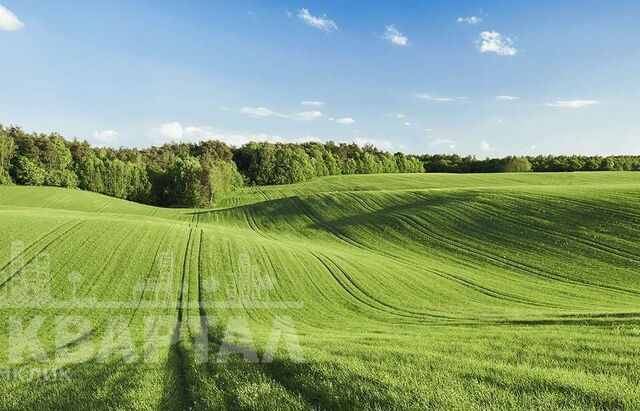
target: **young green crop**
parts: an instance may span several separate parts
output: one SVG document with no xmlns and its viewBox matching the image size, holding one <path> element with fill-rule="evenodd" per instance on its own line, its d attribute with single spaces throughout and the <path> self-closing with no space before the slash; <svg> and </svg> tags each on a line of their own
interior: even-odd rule
<svg viewBox="0 0 640 411">
<path fill-rule="evenodd" d="M 640 276 L 640 242 L 640 173 L 472 175 L 381 175 L 328 177 L 297 185 L 247 188 L 237 191 L 215 210 L 158 209 L 81 191 L 39 187 L 0 187 L 0 409 L 190 409 L 631 409 L 640 407 Z M 27 327 L 41 321 L 34 339 Z M 22 352 L 23 361 L 15 362 L 15 352 Z M 36 290 L 17 286 L 40 284 Z"/>
</svg>

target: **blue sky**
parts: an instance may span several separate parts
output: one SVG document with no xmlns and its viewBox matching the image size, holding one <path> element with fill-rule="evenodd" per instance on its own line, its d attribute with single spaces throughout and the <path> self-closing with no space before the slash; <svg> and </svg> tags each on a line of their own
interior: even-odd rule
<svg viewBox="0 0 640 411">
<path fill-rule="evenodd" d="M 237 145 L 250 140 L 288 141 L 325 140 L 371 143 L 391 151 L 474 154 L 481 157 L 511 154 L 640 154 L 640 26 L 640 4 L 636 1 L 458 1 L 135 1 L 68 1 L 0 0 L 0 122 L 42 132 L 57 131 L 68 137 L 76 136 L 100 145 L 137 146 L 215 138 Z"/>
</svg>

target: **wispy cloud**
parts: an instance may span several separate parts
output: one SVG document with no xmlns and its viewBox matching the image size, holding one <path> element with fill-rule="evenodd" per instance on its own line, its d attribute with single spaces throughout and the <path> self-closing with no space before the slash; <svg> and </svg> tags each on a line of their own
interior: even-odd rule
<svg viewBox="0 0 640 411">
<path fill-rule="evenodd" d="M 310 111 L 302 112 L 295 114 L 285 114 L 277 112 L 265 107 L 260 107 L 249 106 L 243 107 L 238 111 L 250 117 L 257 118 L 277 117 L 280 118 L 298 120 L 304 121 L 308 121 L 316 119 L 323 117 L 323 113 L 319 111 Z"/>
<path fill-rule="evenodd" d="M 356 124 L 356 120 L 354 118 L 350 117 L 345 117 L 343 118 L 334 119 L 337 124 L 349 125 Z"/>
<path fill-rule="evenodd" d="M 0 6 L 0 30 L 9 31 L 14 31 L 22 29 L 25 26 L 23 22 L 18 19 L 18 18 L 12 11 L 1 5 Z"/>
<path fill-rule="evenodd" d="M 260 107 L 248 106 L 240 108 L 240 112 L 247 115 L 251 117 L 263 118 L 268 117 L 286 117 L 285 115 L 275 112 L 265 107 Z"/>
<path fill-rule="evenodd" d="M 429 147 L 432 148 L 442 147 L 444 146 L 450 149 L 455 149 L 457 146 L 458 142 L 453 140 L 447 139 L 436 139 L 429 144 Z"/>
<path fill-rule="evenodd" d="M 292 118 L 304 121 L 308 121 L 316 119 L 323 117 L 323 113 L 319 111 L 310 111 L 306 112 L 302 112 L 292 116 Z"/>
<path fill-rule="evenodd" d="M 427 93 L 419 93 L 414 95 L 415 98 L 422 99 L 435 102 L 452 102 L 461 99 L 467 99 L 464 97 L 445 97 L 435 96 L 431 94 Z"/>
<path fill-rule="evenodd" d="M 521 99 L 519 98 L 521 97 L 506 95 L 497 95 L 499 96 L 495 96 L 496 101 L 497 100 L 504 101 L 513 101 Z"/>
<path fill-rule="evenodd" d="M 484 20 L 480 17 L 474 16 L 469 16 L 467 17 L 458 17 L 456 21 L 459 23 L 465 23 L 471 25 L 476 25 L 482 22 Z"/>
<path fill-rule="evenodd" d="M 595 100 L 559 100 L 552 103 L 546 103 L 546 105 L 550 107 L 575 109 L 600 104 L 600 102 Z"/>
<path fill-rule="evenodd" d="M 329 32 L 337 31 L 338 27 L 336 23 L 325 15 L 321 16 L 315 16 L 310 13 L 308 9 L 302 8 L 298 14 L 298 18 L 306 24 L 310 26 L 324 31 Z"/>
<path fill-rule="evenodd" d="M 384 38 L 393 44 L 401 47 L 405 47 L 409 45 L 409 41 L 407 37 L 403 35 L 393 24 L 385 26 L 385 33 Z"/>
<path fill-rule="evenodd" d="M 510 37 L 504 36 L 498 32 L 494 31 L 482 31 L 478 40 L 479 47 L 479 51 L 483 53 L 489 52 L 491 53 L 495 53 L 501 56 L 514 56 L 518 53 L 518 49 L 514 47 L 514 42 Z"/>
<path fill-rule="evenodd" d="M 303 101 L 302 100 L 301 105 L 306 106 L 319 107 L 324 105 L 324 102 L 318 101 Z"/>
</svg>

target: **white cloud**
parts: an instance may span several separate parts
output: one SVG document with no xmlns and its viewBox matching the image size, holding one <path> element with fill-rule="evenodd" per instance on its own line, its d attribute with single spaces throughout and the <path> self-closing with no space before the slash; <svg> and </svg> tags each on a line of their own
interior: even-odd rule
<svg viewBox="0 0 640 411">
<path fill-rule="evenodd" d="M 346 118 L 340 118 L 335 120 L 336 123 L 341 124 L 351 125 L 356 123 L 356 121 L 354 118 L 348 117 L 344 117 Z"/>
<path fill-rule="evenodd" d="M 455 149 L 458 143 L 458 142 L 453 140 L 447 139 L 437 139 L 432 142 L 431 142 L 429 146 L 430 148 L 434 148 L 438 147 L 445 146 L 450 149 Z"/>
<path fill-rule="evenodd" d="M 403 124 L 406 126 L 411 126 L 412 124 L 411 122 L 407 121 L 406 120 Z"/>
<path fill-rule="evenodd" d="M 166 123 L 158 127 L 151 130 L 148 134 L 158 143 L 165 143 L 169 141 L 175 141 L 179 140 L 195 142 L 209 140 L 217 140 L 233 146 L 240 146 L 251 141 L 262 142 L 284 142 L 286 141 L 277 135 L 271 135 L 264 133 L 250 133 L 246 134 L 232 133 L 231 134 L 218 132 L 209 126 L 184 126 L 179 122 L 174 122 L 170 123 Z"/>
<path fill-rule="evenodd" d="M 301 105 L 306 106 L 319 107 L 324 105 L 324 102 L 318 101 L 303 101 L 302 100 Z"/>
<path fill-rule="evenodd" d="M 497 95 L 499 96 L 495 96 L 496 100 L 507 101 L 513 101 L 521 99 L 519 98 L 521 97 L 506 95 Z"/>
<path fill-rule="evenodd" d="M 299 113 L 295 116 L 293 118 L 304 121 L 308 121 L 312 120 L 317 119 L 323 116 L 323 113 L 318 111 L 312 111 L 308 112 L 303 112 Z"/>
<path fill-rule="evenodd" d="M 407 37 L 403 35 L 400 31 L 396 29 L 394 25 L 386 25 L 385 28 L 385 33 L 384 38 L 391 43 L 401 47 L 405 47 L 409 45 L 409 42 Z"/>
<path fill-rule="evenodd" d="M 437 102 L 451 102 L 456 100 L 455 98 L 447 97 L 439 97 L 426 93 L 418 93 L 420 94 L 415 94 L 414 97 L 416 98 Z"/>
<path fill-rule="evenodd" d="M 102 144 L 106 144 L 114 142 L 114 141 L 120 137 L 120 135 L 117 131 L 113 130 L 104 130 L 102 131 L 97 131 L 93 133 L 94 140 L 99 143 Z"/>
<path fill-rule="evenodd" d="M 392 141 L 388 140 L 373 139 L 364 137 L 354 139 L 354 143 L 362 147 L 366 145 L 371 145 L 379 149 L 384 150 L 390 150 L 394 147 Z"/>
<path fill-rule="evenodd" d="M 158 127 L 151 130 L 150 135 L 156 139 L 161 140 L 179 140 L 183 138 L 184 134 L 184 130 L 180 122 L 173 122 L 169 123 L 165 123 Z"/>
<path fill-rule="evenodd" d="M 17 16 L 11 11 L 5 7 L 0 4 L 0 30 L 9 31 L 16 31 L 21 29 L 25 26 L 23 22 L 19 20 Z"/>
<path fill-rule="evenodd" d="M 310 13 L 308 9 L 302 8 L 298 14 L 298 18 L 308 25 L 315 28 L 328 32 L 337 31 L 338 27 L 336 23 L 325 15 L 321 16 L 314 16 Z"/>
<path fill-rule="evenodd" d="M 545 104 L 550 107 L 565 108 L 569 108 L 573 109 L 580 108 L 588 106 L 600 104 L 600 102 L 595 100 L 561 100 L 551 103 Z"/>
<path fill-rule="evenodd" d="M 514 43 L 512 39 L 495 31 L 482 31 L 478 40 L 479 46 L 479 51 L 484 53 L 489 52 L 495 53 L 502 56 L 515 56 L 519 50 L 513 47 Z"/>
<path fill-rule="evenodd" d="M 399 119 L 403 119 L 407 116 L 403 115 L 405 114 L 400 113 L 393 115 L 393 116 Z"/>
<path fill-rule="evenodd" d="M 495 151 L 499 149 L 495 147 L 486 141 L 482 141 L 480 145 L 481 149 L 485 151 Z"/>
<path fill-rule="evenodd" d="M 480 17 L 474 16 L 469 16 L 467 17 L 458 17 L 457 20 L 458 23 L 464 23 L 472 25 L 475 25 L 480 23 L 484 20 Z"/>
</svg>

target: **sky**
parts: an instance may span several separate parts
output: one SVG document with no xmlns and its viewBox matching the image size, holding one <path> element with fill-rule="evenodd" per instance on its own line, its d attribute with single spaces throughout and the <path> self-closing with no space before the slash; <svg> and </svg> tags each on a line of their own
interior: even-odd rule
<svg viewBox="0 0 640 411">
<path fill-rule="evenodd" d="M 251 141 L 341 141 L 374 145 L 385 150 L 412 153 L 455 153 L 485 157 L 546 154 L 640 154 L 640 2 L 634 1 L 370 1 L 214 1 L 0 0 L 0 123 L 39 132 L 56 131 L 69 138 L 77 137 L 101 146 L 147 147 L 173 141 L 221 140 L 236 146 Z"/>
</svg>

